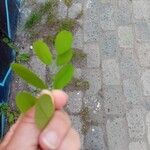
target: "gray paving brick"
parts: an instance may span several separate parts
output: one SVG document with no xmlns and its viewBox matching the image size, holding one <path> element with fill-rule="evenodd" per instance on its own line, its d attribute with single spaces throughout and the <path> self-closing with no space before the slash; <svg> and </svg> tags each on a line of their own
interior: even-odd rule
<svg viewBox="0 0 150 150">
<path fill-rule="evenodd" d="M 104 139 L 104 134 L 102 128 L 98 126 L 99 127 L 95 126 L 91 126 L 91 127 L 87 133 L 85 137 L 85 143 L 84 143 L 85 145 L 84 150 L 106 150 L 106 145 Z"/>
<path fill-rule="evenodd" d="M 89 86 L 90 86 L 88 90 L 86 92 L 87 95 L 91 95 L 95 94 L 100 90 L 102 85 L 101 78 L 101 73 L 99 69 L 83 69 L 82 72 L 82 78 L 88 81 L 89 82 Z"/>
<path fill-rule="evenodd" d="M 87 21 L 85 21 L 84 24 L 84 40 L 85 42 L 89 42 L 98 41 L 99 39 L 100 32 L 99 23 L 96 21 L 91 22 Z"/>
<path fill-rule="evenodd" d="M 129 150 L 148 150 L 145 142 L 131 142 L 129 145 Z"/>
<path fill-rule="evenodd" d="M 74 39 L 73 48 L 80 49 L 82 50 L 83 48 L 83 30 L 80 28 L 79 27 L 77 31 L 76 31 L 74 35 Z"/>
<path fill-rule="evenodd" d="M 146 120 L 147 132 L 147 138 L 149 145 L 150 143 L 150 112 L 148 112 L 146 116 Z"/>
<path fill-rule="evenodd" d="M 145 70 L 145 72 L 143 72 L 143 74 L 141 78 L 143 85 L 143 91 L 145 96 L 150 96 L 150 81 L 149 83 L 150 79 L 150 70 Z"/>
<path fill-rule="evenodd" d="M 116 8 L 115 15 L 115 21 L 116 25 L 120 26 L 121 25 L 126 25 L 131 23 L 132 10 L 132 6 L 130 1 L 128 0 L 119 0 L 118 3 L 118 7 Z"/>
<path fill-rule="evenodd" d="M 83 101 L 84 107 L 88 108 L 89 118 L 90 119 L 89 122 L 98 123 L 99 123 L 99 124 L 103 122 L 102 117 L 103 117 L 102 114 L 102 105 L 101 107 L 102 98 L 97 94 L 93 94 L 95 95 L 84 95 Z"/>
<path fill-rule="evenodd" d="M 131 79 L 125 79 L 127 80 L 123 80 L 123 89 L 125 97 L 126 97 L 126 101 L 131 104 L 135 104 L 140 102 L 142 99 L 142 91 L 141 86 L 137 80 Z"/>
<path fill-rule="evenodd" d="M 150 27 L 147 22 L 141 21 L 139 21 L 135 23 L 135 37 L 138 42 L 149 42 L 150 40 Z"/>
<path fill-rule="evenodd" d="M 120 83 L 120 78 L 119 67 L 118 62 L 114 59 L 110 59 L 106 60 L 103 60 L 102 63 L 103 81 L 105 85 L 119 85 Z"/>
<path fill-rule="evenodd" d="M 75 130 L 79 133 L 80 137 L 81 142 L 80 140 L 81 144 L 81 149 L 85 148 L 84 147 L 84 135 L 83 135 L 81 130 L 82 128 L 82 124 L 80 116 L 70 116 L 71 118 L 73 128 L 75 128 Z"/>
<path fill-rule="evenodd" d="M 143 139 L 145 132 L 145 126 L 144 119 L 146 111 L 145 110 L 143 107 L 137 106 L 139 107 L 136 107 L 129 111 L 126 116 L 127 118 L 128 125 L 130 138 L 133 139 Z"/>
<path fill-rule="evenodd" d="M 60 0 L 60 2 L 58 6 L 58 18 L 63 19 L 61 18 L 66 18 L 67 14 L 67 7 L 62 0 L 61 2 Z"/>
<path fill-rule="evenodd" d="M 118 118 L 114 120 L 113 121 L 109 120 L 108 119 L 106 127 L 107 131 L 108 142 L 109 150 L 127 150 L 128 144 L 128 135 L 125 119 L 123 118 Z"/>
<path fill-rule="evenodd" d="M 150 58 L 149 60 L 150 56 L 150 44 L 148 43 L 144 43 L 136 45 L 138 46 L 137 49 L 139 59 L 140 63 L 141 66 L 146 67 L 150 67 Z"/>
<path fill-rule="evenodd" d="M 84 19 L 85 17 L 84 24 L 84 40 L 85 42 L 90 41 L 90 42 L 93 41 L 98 41 L 100 33 L 99 23 L 98 18 L 99 2 L 98 0 L 87 0 L 86 2 L 85 0 L 84 11 Z"/>
<path fill-rule="evenodd" d="M 102 52 L 102 57 L 103 59 L 107 58 L 111 58 L 116 56 L 117 55 L 119 50 L 117 49 L 119 49 L 118 44 L 118 38 L 117 38 L 118 36 L 116 32 L 114 31 L 108 31 L 102 34 L 104 35 L 99 39 L 101 39 L 101 43 L 100 47 Z"/>
<path fill-rule="evenodd" d="M 108 4 L 101 4 L 100 6 L 100 10 L 99 14 L 100 18 L 100 24 L 102 28 L 104 31 L 109 30 L 115 30 L 116 26 L 115 27 L 114 14 L 113 16 L 114 12 L 114 7 L 112 5 Z"/>
<path fill-rule="evenodd" d="M 123 93 L 121 89 L 121 86 L 108 86 L 103 89 L 104 91 L 104 105 L 105 113 L 109 115 L 124 115 L 125 113 L 125 99 L 123 95 Z"/>
<path fill-rule="evenodd" d="M 120 26 L 118 29 L 119 43 L 120 47 L 127 48 L 133 48 L 134 44 L 134 41 L 133 30 L 131 26 Z"/>
<path fill-rule="evenodd" d="M 90 68 L 95 68 L 100 67 L 100 58 L 101 60 L 100 56 L 100 52 L 98 43 L 94 42 L 95 43 L 86 43 L 84 46 L 84 51 L 87 55 L 87 67 Z"/>
<path fill-rule="evenodd" d="M 69 10 L 68 16 L 73 19 L 75 19 L 82 10 L 82 4 L 80 3 L 73 3 L 73 5 L 69 8 L 68 12 Z"/>
<path fill-rule="evenodd" d="M 129 78 L 133 78 L 137 79 L 139 76 L 141 72 L 141 71 L 138 65 L 137 60 L 134 54 L 133 49 L 127 49 L 129 50 L 125 49 L 127 50 L 122 50 L 120 57 L 120 71 L 122 78 L 128 79 Z"/>
<path fill-rule="evenodd" d="M 80 112 L 82 107 L 82 103 L 83 93 L 80 91 L 73 91 L 75 92 L 70 92 L 68 93 L 69 97 L 69 101 L 66 108 L 72 113 L 79 113 Z"/>
<path fill-rule="evenodd" d="M 136 1 L 138 0 L 133 0 L 133 13 L 135 18 L 138 19 L 149 19 L 150 17 L 150 12 L 149 14 L 150 8 L 150 2 L 149 1 L 141 0 Z"/>
</svg>

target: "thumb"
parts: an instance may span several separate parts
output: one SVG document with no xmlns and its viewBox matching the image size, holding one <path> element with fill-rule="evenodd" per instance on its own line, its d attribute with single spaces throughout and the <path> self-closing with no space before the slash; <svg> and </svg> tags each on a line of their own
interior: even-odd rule
<svg viewBox="0 0 150 150">
<path fill-rule="evenodd" d="M 38 140 L 38 139 L 40 132 L 36 126 L 34 122 L 34 108 L 33 108 L 27 112 L 20 120 L 20 122 L 15 129 L 14 133 L 6 147 L 6 149 L 11 150 L 37 150 Z"/>
</svg>

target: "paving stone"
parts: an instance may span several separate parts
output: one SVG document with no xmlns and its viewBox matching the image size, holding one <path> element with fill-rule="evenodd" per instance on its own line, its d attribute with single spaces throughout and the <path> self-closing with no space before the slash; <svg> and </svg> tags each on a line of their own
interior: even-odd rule
<svg viewBox="0 0 150 150">
<path fill-rule="evenodd" d="M 66 18 L 67 14 L 67 8 L 68 10 L 67 6 L 64 4 L 64 1 L 60 1 L 58 5 L 58 18 L 61 19 Z"/>
<path fill-rule="evenodd" d="M 109 115 L 124 115 L 125 113 L 125 99 L 123 95 L 123 93 L 121 89 L 121 86 L 110 86 L 106 87 L 103 89 L 104 91 L 103 90 L 104 94 L 104 105 L 105 113 Z"/>
<path fill-rule="evenodd" d="M 79 27 L 77 31 L 76 31 L 74 35 L 74 39 L 73 48 L 80 49 L 82 50 L 83 48 L 83 37 L 84 39 L 83 34 L 83 30 L 80 28 Z"/>
<path fill-rule="evenodd" d="M 147 136 L 148 142 L 150 145 L 150 112 L 148 112 L 146 116 L 146 120 L 147 130 Z"/>
<path fill-rule="evenodd" d="M 73 91 L 75 92 L 70 92 L 68 93 L 69 97 L 69 101 L 67 105 L 67 109 L 72 113 L 79 113 L 81 111 L 82 107 L 82 103 L 83 93 L 80 91 Z"/>
<path fill-rule="evenodd" d="M 148 1 L 140 0 L 136 1 L 138 0 L 133 0 L 133 13 L 135 18 L 138 19 L 145 19 L 143 18 L 148 19 L 150 18 L 150 12 L 149 14 L 150 10 L 150 2 Z"/>
<path fill-rule="evenodd" d="M 119 67 L 117 61 L 114 59 L 110 59 L 106 60 L 103 60 L 102 63 L 103 81 L 105 85 L 118 85 L 120 84 L 120 80 Z"/>
<path fill-rule="evenodd" d="M 137 22 L 135 24 L 135 34 L 136 36 L 135 37 L 138 42 L 150 42 L 150 27 L 147 22 L 141 21 Z"/>
<path fill-rule="evenodd" d="M 138 55 L 141 66 L 146 67 L 150 67 L 150 58 L 149 60 L 150 56 L 150 44 L 148 43 L 144 43 L 139 45 L 138 46 Z"/>
<path fill-rule="evenodd" d="M 80 135 L 81 149 L 83 149 L 84 143 L 84 135 L 82 133 L 82 124 L 80 116 L 70 116 L 72 123 L 72 125 L 75 129 Z"/>
<path fill-rule="evenodd" d="M 141 87 L 139 83 L 140 82 L 134 79 L 125 79 L 127 80 L 123 80 L 123 88 L 124 94 L 128 103 L 133 104 L 135 104 L 142 100 L 142 91 Z"/>
<path fill-rule="evenodd" d="M 82 72 L 82 77 L 83 79 L 88 81 L 89 82 L 89 86 L 90 86 L 88 90 L 87 89 L 85 93 L 88 95 L 92 95 L 98 93 L 98 92 L 101 88 L 102 83 L 101 82 L 101 73 L 99 69 L 83 69 Z"/>
<path fill-rule="evenodd" d="M 74 77 L 80 79 L 82 76 L 82 72 L 81 68 L 75 68 L 75 72 Z"/>
<path fill-rule="evenodd" d="M 145 142 L 133 142 L 129 144 L 129 150 L 148 150 Z"/>
<path fill-rule="evenodd" d="M 102 123 L 103 119 L 102 121 L 102 110 L 101 105 L 102 99 L 98 94 L 90 95 L 86 95 L 85 93 L 83 100 L 84 107 L 88 108 L 89 118 L 91 120 L 87 120 L 90 122 L 97 123 Z"/>
<path fill-rule="evenodd" d="M 133 31 L 131 26 L 120 26 L 118 29 L 119 43 L 120 47 L 127 48 L 133 48 L 134 44 L 134 40 Z"/>
<path fill-rule="evenodd" d="M 68 17 L 74 19 L 79 15 L 77 14 L 80 14 L 82 10 L 82 4 L 80 3 L 73 3 L 71 7 L 69 8 Z"/>
<path fill-rule="evenodd" d="M 106 150 L 106 145 L 104 139 L 104 134 L 102 128 L 98 126 L 99 127 L 95 126 L 91 126 L 91 127 L 87 133 L 85 137 L 84 150 Z"/>
<path fill-rule="evenodd" d="M 99 8 L 99 0 L 87 0 L 84 5 L 84 27 L 83 25 L 84 29 L 84 40 L 85 42 L 98 41 L 100 33 L 99 22 L 98 23 L 98 18 L 99 12 L 98 14 Z"/>
<path fill-rule="evenodd" d="M 100 6 L 100 10 L 99 14 L 100 18 L 100 24 L 102 28 L 104 31 L 109 30 L 115 30 L 115 26 L 114 15 L 113 16 L 114 12 L 114 7 L 112 5 L 108 4 L 101 4 Z"/>
<path fill-rule="evenodd" d="M 95 43 L 86 43 L 84 46 L 84 51 L 87 55 L 87 67 L 89 68 L 93 68 L 100 67 L 100 52 L 98 43 L 94 42 Z"/>
<path fill-rule="evenodd" d="M 100 2 L 105 4 L 106 3 L 110 3 L 111 0 L 100 0 L 102 1 Z"/>
<path fill-rule="evenodd" d="M 84 17 L 87 22 L 98 21 L 99 17 L 99 7 L 100 5 L 99 0 L 91 0 L 93 1 L 89 0 L 86 0 L 84 3 Z"/>
<path fill-rule="evenodd" d="M 99 23 L 96 21 L 88 22 L 90 21 L 85 21 L 84 24 L 84 41 L 87 42 L 92 42 L 100 40 L 99 39 L 100 32 Z"/>
<path fill-rule="evenodd" d="M 143 74 L 141 78 L 143 85 L 143 91 L 145 96 L 150 96 L 150 70 L 145 70 L 147 71 L 143 72 Z"/>
<path fill-rule="evenodd" d="M 125 49 L 127 50 L 123 50 L 121 51 L 120 62 L 120 70 L 122 78 L 128 79 L 129 78 L 133 78 L 138 79 L 139 76 L 141 71 L 138 65 L 137 60 L 134 54 L 132 49 L 127 49 L 129 50 Z"/>
<path fill-rule="evenodd" d="M 128 125 L 130 138 L 133 139 L 142 139 L 145 133 L 145 128 L 144 119 L 146 111 L 145 110 L 143 107 L 137 106 L 139 107 L 136 107 L 129 111 L 126 116 L 127 118 Z"/>
<path fill-rule="evenodd" d="M 115 15 L 115 19 L 116 25 L 120 26 L 121 25 L 126 25 L 131 23 L 132 8 L 131 2 L 128 0 L 119 0 L 118 3 L 118 7 L 116 8 Z"/>
<path fill-rule="evenodd" d="M 110 120 L 107 121 L 106 130 L 107 130 L 108 144 L 110 150 L 127 150 L 128 144 L 128 134 L 126 124 L 126 122 L 124 118 L 118 118 L 112 121 Z"/>
<path fill-rule="evenodd" d="M 46 65 L 45 65 L 42 63 L 41 62 L 36 56 L 32 56 L 34 57 L 31 57 L 30 65 L 33 71 L 37 74 L 38 74 L 38 76 L 42 79 L 43 79 L 44 82 L 46 79 Z"/>
<path fill-rule="evenodd" d="M 102 52 L 102 57 L 103 59 L 107 58 L 111 58 L 116 56 L 118 53 L 118 48 L 119 50 L 118 44 L 118 40 L 116 32 L 112 31 L 109 31 L 105 32 L 101 38 L 101 45 L 100 45 Z"/>
</svg>

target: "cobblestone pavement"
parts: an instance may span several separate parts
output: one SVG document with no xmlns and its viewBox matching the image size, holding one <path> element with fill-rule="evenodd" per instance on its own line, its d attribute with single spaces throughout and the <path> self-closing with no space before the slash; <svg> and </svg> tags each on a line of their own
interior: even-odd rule
<svg viewBox="0 0 150 150">
<path fill-rule="evenodd" d="M 89 81 L 91 87 L 86 91 L 77 91 L 69 92 L 70 100 L 66 108 L 70 115 L 74 126 L 79 132 L 81 136 L 82 146 L 82 150 L 150 150 L 150 1 L 148 0 L 75 0 L 69 11 L 69 17 L 74 18 L 81 9 L 83 9 L 83 15 L 79 22 L 81 26 L 75 34 L 74 48 L 83 49 L 87 56 L 87 61 L 86 66 L 78 66 L 76 76 L 81 77 Z M 37 60 L 33 58 L 32 63 L 37 72 L 41 67 L 40 72 L 42 77 L 45 76 L 45 71 L 43 66 L 37 66 Z M 65 17 L 67 13 L 67 9 L 61 0 L 59 7 L 60 17 Z"/>
</svg>

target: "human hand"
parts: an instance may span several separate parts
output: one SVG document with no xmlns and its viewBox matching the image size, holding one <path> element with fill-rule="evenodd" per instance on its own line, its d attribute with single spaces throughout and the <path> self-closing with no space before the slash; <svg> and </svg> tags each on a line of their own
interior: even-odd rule
<svg viewBox="0 0 150 150">
<path fill-rule="evenodd" d="M 78 134 L 71 126 L 71 122 L 68 115 L 62 110 L 68 99 L 68 97 L 63 91 L 55 90 L 51 92 L 52 97 L 53 96 L 56 109 L 54 116 L 47 126 L 43 131 L 40 131 L 36 126 L 34 122 L 34 108 L 28 111 L 25 115 L 20 117 L 16 123 L 14 124 L 5 137 L 3 141 L 0 145 L 0 150 L 71 150 L 80 150 L 80 139 Z"/>
</svg>

